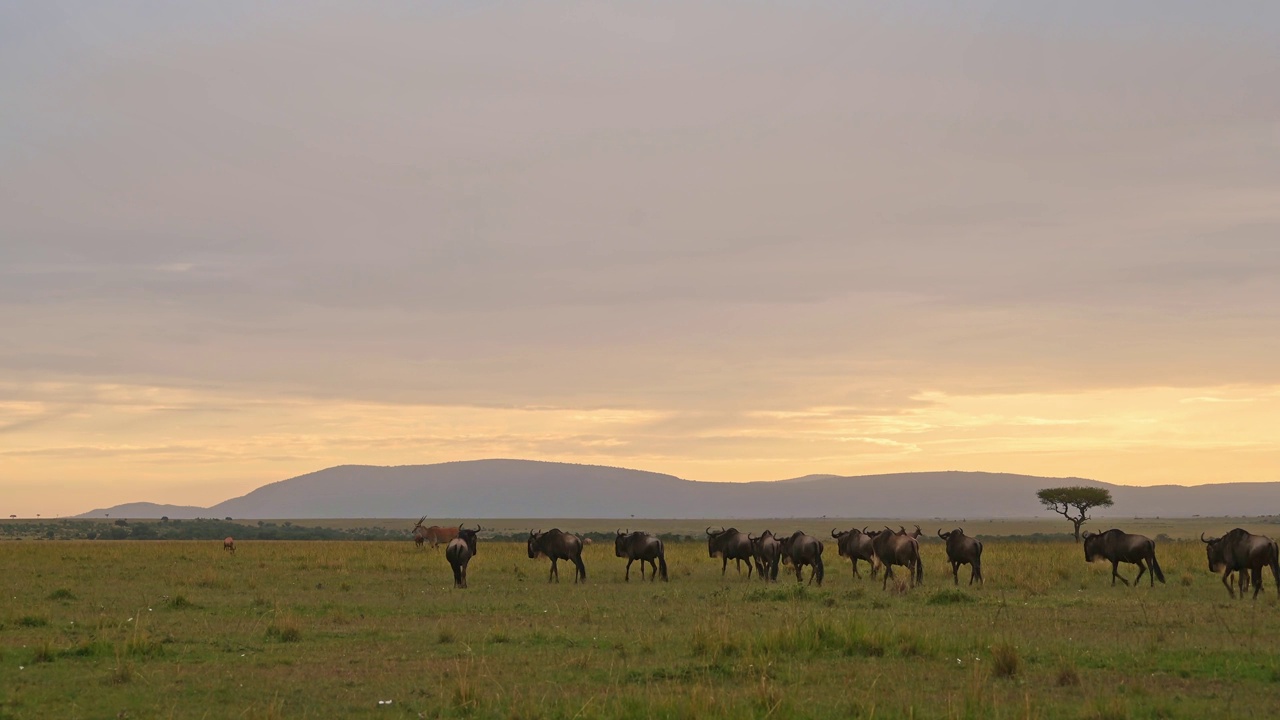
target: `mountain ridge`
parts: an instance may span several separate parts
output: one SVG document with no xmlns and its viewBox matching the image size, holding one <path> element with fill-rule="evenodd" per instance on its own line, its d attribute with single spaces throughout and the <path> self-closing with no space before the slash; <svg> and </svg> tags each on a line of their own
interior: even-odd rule
<svg viewBox="0 0 1280 720">
<path fill-rule="evenodd" d="M 505 518 L 573 518 L 946 517 L 1001 518 L 1054 516 L 1040 505 L 1034 492 L 1047 486 L 1082 485 L 1108 488 L 1116 506 L 1096 510 L 1095 517 L 1280 514 L 1280 483 L 1231 483 L 1191 486 L 1170 485 L 1134 487 L 1075 477 L 1062 478 L 972 471 L 935 471 L 848 476 L 815 473 L 785 480 L 734 483 L 689 481 L 669 474 L 607 466 L 512 459 L 491 459 L 401 466 L 340 465 L 269 483 L 241 496 L 207 507 L 134 503 L 92 510 L 76 517 L 234 517 L 238 519 L 402 518 L 411 516 Z"/>
</svg>

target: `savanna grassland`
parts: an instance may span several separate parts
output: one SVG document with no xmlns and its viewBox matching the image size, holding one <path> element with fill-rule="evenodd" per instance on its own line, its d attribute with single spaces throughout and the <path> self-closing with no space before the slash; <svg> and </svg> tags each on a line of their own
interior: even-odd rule
<svg viewBox="0 0 1280 720">
<path fill-rule="evenodd" d="M 785 567 L 776 586 L 738 577 L 731 562 L 725 578 L 700 542 L 668 542 L 669 583 L 623 582 L 623 563 L 600 541 L 587 547 L 588 584 L 575 587 L 571 565 L 561 564 L 562 583 L 547 584 L 548 561 L 527 559 L 524 543 L 484 541 L 483 535 L 466 590 L 454 590 L 443 550 L 415 549 L 409 541 L 243 541 L 234 557 L 212 541 L 14 541 L 0 545 L 0 718 L 202 717 L 655 718 L 1158 718 L 1269 715 L 1280 701 L 1280 610 L 1269 575 L 1263 599 L 1230 600 L 1197 541 L 1162 541 L 1157 550 L 1168 584 L 1110 587 L 1108 564 L 1088 565 L 1072 541 L 1025 542 L 986 537 L 985 588 L 953 587 L 941 542 L 925 543 L 925 586 L 914 588 L 853 576 L 828 539 L 825 586 L 800 586 Z"/>
</svg>

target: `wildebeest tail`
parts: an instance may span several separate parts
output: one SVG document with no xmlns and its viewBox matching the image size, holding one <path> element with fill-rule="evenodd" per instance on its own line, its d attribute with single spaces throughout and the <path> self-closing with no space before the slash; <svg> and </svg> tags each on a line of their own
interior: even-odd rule
<svg viewBox="0 0 1280 720">
<path fill-rule="evenodd" d="M 1166 583 L 1165 578 L 1157 560 L 1153 549 L 1150 561 L 1150 566 L 1152 571 L 1155 575 L 1156 579 L 1162 583 Z"/>
<path fill-rule="evenodd" d="M 665 560 L 665 553 L 661 553 L 658 557 L 659 570 L 661 579 L 664 581 L 668 581 L 668 571 L 667 564 Z"/>
<path fill-rule="evenodd" d="M 1270 545 L 1271 555 L 1270 553 L 1269 563 L 1276 585 L 1277 594 L 1280 594 L 1280 544 L 1272 540 Z"/>
<path fill-rule="evenodd" d="M 824 566 L 821 554 L 821 549 L 815 558 L 814 565 L 814 572 L 816 576 L 816 581 L 819 586 L 821 586 L 824 578 Z"/>
</svg>

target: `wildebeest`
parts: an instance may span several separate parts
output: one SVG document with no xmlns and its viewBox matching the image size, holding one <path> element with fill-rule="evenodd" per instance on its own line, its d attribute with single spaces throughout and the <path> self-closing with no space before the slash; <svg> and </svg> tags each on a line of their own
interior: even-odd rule
<svg viewBox="0 0 1280 720">
<path fill-rule="evenodd" d="M 659 573 L 664 581 L 668 581 L 668 575 L 663 542 L 656 536 L 639 531 L 627 533 L 618 530 L 615 542 L 615 553 L 618 558 L 627 558 L 625 580 L 629 582 L 629 572 L 631 564 L 635 561 L 639 561 L 642 581 L 644 577 L 645 562 L 649 563 L 651 570 L 650 580 L 655 580 Z"/>
<path fill-rule="evenodd" d="M 424 542 L 429 542 L 432 548 L 436 548 L 443 543 L 447 543 L 457 537 L 462 524 L 456 527 L 430 526 L 424 527 L 423 523 L 427 516 L 423 516 L 412 529 L 416 547 L 421 547 Z"/>
<path fill-rule="evenodd" d="M 887 587 L 887 581 L 893 577 L 892 567 L 896 565 L 903 566 L 908 570 L 911 587 L 923 582 L 923 564 L 920 558 L 918 541 L 913 537 L 905 533 L 896 533 L 887 527 L 883 530 L 867 533 L 872 536 L 873 548 L 882 565 L 884 572 L 881 589 Z"/>
<path fill-rule="evenodd" d="M 917 540 L 924 534 L 919 525 L 915 525 L 915 532 L 908 533 L 903 526 L 900 526 L 899 535 L 908 535 Z"/>
<path fill-rule="evenodd" d="M 975 580 L 984 585 L 981 569 L 981 558 L 983 547 L 982 543 L 976 539 L 965 535 L 962 528 L 957 528 L 944 534 L 939 528 L 938 536 L 946 541 L 947 558 L 952 567 L 954 584 L 958 585 L 958 567 L 964 564 L 971 564 L 971 571 L 970 586 Z"/>
<path fill-rule="evenodd" d="M 770 581 L 776 581 L 782 552 L 781 544 L 769 529 L 756 538 L 748 535 L 758 577 L 762 580 Z"/>
<path fill-rule="evenodd" d="M 822 558 L 823 544 L 816 537 L 810 536 L 801 531 L 796 531 L 793 535 L 780 540 L 781 552 L 784 562 L 789 562 L 794 566 L 798 583 L 802 580 L 802 566 L 807 565 L 812 567 L 809 584 L 817 583 L 821 587 L 824 575 L 824 569 Z"/>
<path fill-rule="evenodd" d="M 1201 540 L 1205 543 L 1210 572 L 1223 571 L 1222 581 L 1233 598 L 1237 596 L 1229 580 L 1233 572 L 1239 571 L 1240 598 L 1244 595 L 1250 579 L 1254 587 L 1254 599 L 1262 589 L 1262 570 L 1268 566 L 1271 570 L 1280 594 L 1280 549 L 1276 542 L 1265 536 L 1254 535 L 1240 528 L 1236 528 L 1221 537 L 1206 539 L 1201 532 Z"/>
<path fill-rule="evenodd" d="M 470 559 L 477 554 L 477 534 L 482 530 L 478 523 L 475 530 L 459 528 L 458 536 L 449 542 L 445 551 L 446 558 L 452 568 L 455 580 L 455 588 L 467 589 L 467 569 Z"/>
<path fill-rule="evenodd" d="M 866 560 L 871 567 L 871 574 L 874 578 L 879 572 L 879 563 L 875 555 L 872 543 L 872 536 L 866 533 L 865 529 L 861 530 L 855 528 L 840 533 L 833 529 L 830 536 L 837 540 L 838 555 L 851 559 L 854 577 L 861 577 L 858 568 L 858 560 Z"/>
<path fill-rule="evenodd" d="M 229 552 L 234 555 L 236 550 L 234 538 L 229 536 L 224 539 L 223 546 L 224 552 Z"/>
<path fill-rule="evenodd" d="M 1082 537 L 1086 562 L 1093 562 L 1098 559 L 1106 559 L 1112 563 L 1112 587 L 1118 577 L 1126 586 L 1130 585 L 1129 581 L 1118 574 L 1118 564 L 1122 562 L 1135 564 L 1140 568 L 1133 585 L 1137 585 L 1143 573 L 1150 569 L 1150 583 L 1153 588 L 1155 579 L 1165 584 L 1165 578 L 1156 558 L 1154 541 L 1145 536 L 1125 533 L 1117 528 L 1099 533 L 1084 533 Z"/>
<path fill-rule="evenodd" d="M 568 559 L 575 564 L 575 583 L 587 581 L 587 573 L 581 557 L 583 546 L 581 539 L 575 535 L 562 532 L 557 527 L 549 531 L 531 531 L 528 540 L 528 556 L 531 560 L 541 556 L 551 559 L 551 567 L 548 580 L 559 582 L 557 562 L 561 559 Z"/>
<path fill-rule="evenodd" d="M 749 535 L 739 532 L 734 527 L 713 532 L 709 527 L 705 530 L 708 537 L 708 547 L 709 557 L 714 558 L 718 557 L 722 558 L 722 576 L 727 572 L 727 560 L 734 559 L 736 567 L 741 574 L 741 562 L 746 561 L 748 569 L 748 578 L 751 577 L 754 559 Z"/>
</svg>

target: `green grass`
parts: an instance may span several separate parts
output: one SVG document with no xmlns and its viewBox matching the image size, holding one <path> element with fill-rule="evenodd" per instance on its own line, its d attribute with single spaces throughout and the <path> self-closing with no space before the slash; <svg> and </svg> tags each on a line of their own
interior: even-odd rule
<svg viewBox="0 0 1280 720">
<path fill-rule="evenodd" d="M 926 585 L 905 592 L 881 591 L 879 579 L 856 579 L 828 542 L 826 585 L 798 586 L 791 575 L 772 585 L 721 573 L 700 542 L 668 542 L 671 583 L 623 582 L 623 564 L 603 542 L 587 547 L 588 584 L 546 584 L 547 561 L 528 560 L 522 543 L 481 542 L 465 591 L 454 590 L 443 552 L 415 549 L 411 542 L 245 542 L 234 557 L 212 542 L 77 541 L 3 543 L 5 572 L 0 579 L 0 718 L 128 717 L 721 718 L 1149 718 L 1218 716 L 1228 701 L 1233 716 L 1266 715 L 1280 696 L 1280 608 L 1268 577 L 1264 600 L 1232 601 L 1206 565 L 1199 542 L 1163 542 L 1157 547 L 1168 585 L 1110 588 L 1109 565 L 1085 565 L 1080 548 L 1068 542 L 1012 542 L 988 537 L 984 557 L 985 587 L 952 586 L 940 543 L 925 543 Z"/>
</svg>

